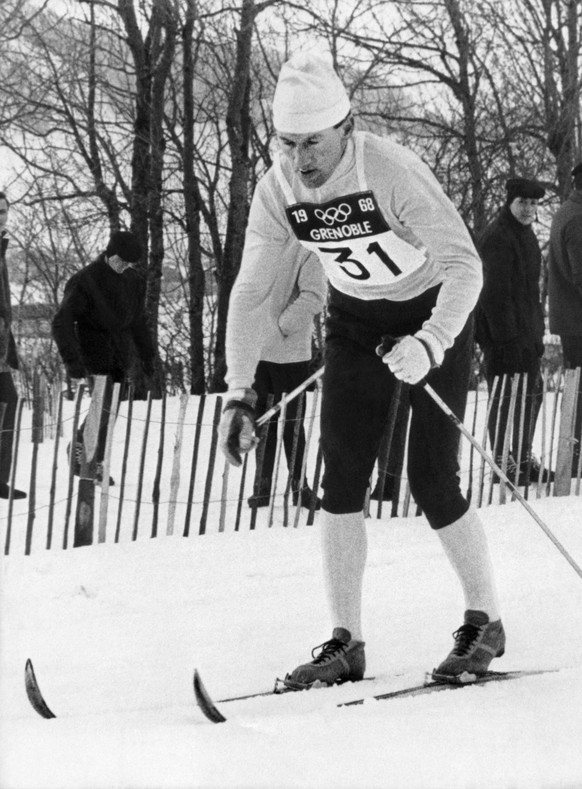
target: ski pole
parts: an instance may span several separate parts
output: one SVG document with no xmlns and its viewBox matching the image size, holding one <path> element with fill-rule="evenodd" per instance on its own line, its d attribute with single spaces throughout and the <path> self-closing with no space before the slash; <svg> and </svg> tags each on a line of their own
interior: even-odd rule
<svg viewBox="0 0 582 789">
<path fill-rule="evenodd" d="M 582 569 L 576 562 L 547 525 L 529 504 L 514 484 L 493 459 L 483 448 L 461 421 L 429 384 L 424 384 L 423 388 L 436 403 L 450 420 L 457 426 L 461 433 L 465 436 L 503 482 L 509 487 L 516 498 L 541 528 L 554 545 L 582 579 Z"/>
<path fill-rule="evenodd" d="M 582 578 L 582 569 L 573 558 L 547 525 L 529 504 L 514 484 L 488 453 L 443 400 L 427 382 L 422 387 L 433 400 L 466 438 L 497 475 L 510 489 L 517 499 L 536 522 L 578 575 Z M 377 349 L 378 356 L 382 356 L 389 352 L 396 342 L 395 338 L 384 336 L 381 344 Z"/>
<path fill-rule="evenodd" d="M 321 377 L 324 371 L 324 366 L 322 366 L 297 387 L 285 396 L 282 400 L 267 411 L 257 420 L 256 425 L 258 428 L 266 422 L 282 408 L 283 402 L 288 403 L 300 394 L 311 384 Z"/>
</svg>

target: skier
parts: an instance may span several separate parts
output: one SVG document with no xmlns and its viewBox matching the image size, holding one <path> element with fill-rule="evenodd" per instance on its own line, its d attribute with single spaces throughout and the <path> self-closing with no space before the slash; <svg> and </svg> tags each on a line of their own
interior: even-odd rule
<svg viewBox="0 0 582 789">
<path fill-rule="evenodd" d="M 464 622 L 454 634 L 454 648 L 434 672 L 436 676 L 484 675 L 492 659 L 504 653 L 505 639 L 486 538 L 480 519 L 460 492 L 457 456 L 459 436 L 455 427 L 420 385 L 426 379 L 461 419 L 466 402 L 472 346 L 472 312 L 482 285 L 481 263 L 463 221 L 427 167 L 413 152 L 379 136 L 355 130 L 349 98 L 327 55 L 298 53 L 282 66 L 274 96 L 273 114 L 280 150 L 272 168 L 258 184 L 252 201 L 242 263 L 230 300 L 227 333 L 228 396 L 219 428 L 221 449 L 235 466 L 255 446 L 253 374 L 263 346 L 278 329 L 271 306 L 272 291 L 303 247 L 317 254 L 330 282 L 321 419 L 321 443 L 325 466 L 320 524 L 324 573 L 333 631 L 315 658 L 286 675 L 292 688 L 362 679 L 366 668 L 361 619 L 361 595 L 368 544 L 363 509 L 367 485 L 374 466 L 396 378 L 410 385 L 411 416 L 408 471 L 412 495 L 441 539 L 445 551 L 460 580 L 465 598 Z M 385 335 L 398 339 L 392 350 L 379 356 L 376 351 Z"/>
</svg>

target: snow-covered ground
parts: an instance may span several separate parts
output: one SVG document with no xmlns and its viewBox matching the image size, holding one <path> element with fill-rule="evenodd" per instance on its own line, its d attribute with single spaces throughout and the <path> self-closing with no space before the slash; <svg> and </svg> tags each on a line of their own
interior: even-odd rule
<svg viewBox="0 0 582 789">
<path fill-rule="evenodd" d="M 474 789 L 572 789 L 582 787 L 582 580 L 518 502 L 481 508 L 496 568 L 508 641 L 506 655 L 493 663 L 496 669 L 558 669 L 553 673 L 434 694 L 337 708 L 338 702 L 419 682 L 452 646 L 451 632 L 461 625 L 463 606 L 460 590 L 435 535 L 421 518 L 369 519 L 369 557 L 365 585 L 364 621 L 369 674 L 375 682 L 221 705 L 229 721 L 215 726 L 207 721 L 193 703 L 192 674 L 196 667 L 214 699 L 264 689 L 308 657 L 310 648 L 330 637 L 320 570 L 318 523 L 282 528 L 282 507 L 277 504 L 271 529 L 262 510 L 255 530 L 232 531 L 227 511 L 225 531 L 185 537 L 166 534 L 164 506 L 157 536 L 67 550 L 38 548 L 28 557 L 20 550 L 3 557 L 0 596 L 0 789 L 235 789 L 331 787 L 339 789 Z M 533 498 L 530 504 L 577 562 L 582 565 L 582 496 Z M 29 706 L 24 689 L 25 659 L 33 659 L 39 684 L 57 719 L 42 720 Z M 23 532 L 27 521 L 19 517 L 12 528 Z M 34 528 L 44 537 L 40 512 Z M 46 496 L 48 482 L 39 487 L 39 500 Z"/>
</svg>

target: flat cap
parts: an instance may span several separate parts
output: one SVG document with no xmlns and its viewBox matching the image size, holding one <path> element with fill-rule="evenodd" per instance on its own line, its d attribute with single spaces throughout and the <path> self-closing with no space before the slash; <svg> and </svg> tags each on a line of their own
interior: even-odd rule
<svg viewBox="0 0 582 789">
<path fill-rule="evenodd" d="M 545 189 L 540 183 L 532 179 L 518 178 L 512 178 L 507 180 L 506 184 L 507 196 L 507 202 L 511 203 L 515 198 L 519 197 L 529 199 L 541 199 L 545 194 Z"/>
</svg>

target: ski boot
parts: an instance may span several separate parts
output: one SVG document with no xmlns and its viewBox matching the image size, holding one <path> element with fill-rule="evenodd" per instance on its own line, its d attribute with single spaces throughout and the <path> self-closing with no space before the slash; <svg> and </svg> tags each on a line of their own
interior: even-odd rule
<svg viewBox="0 0 582 789">
<path fill-rule="evenodd" d="M 437 681 L 470 681 L 487 674 L 489 665 L 493 658 L 503 656 L 505 649 L 505 634 L 501 619 L 491 623 L 487 615 L 483 611 L 467 610 L 464 617 L 464 623 L 453 635 L 455 642 L 453 649 L 445 659 L 432 673 L 432 678 Z"/>
<path fill-rule="evenodd" d="M 313 659 L 310 663 L 302 664 L 284 678 L 284 686 L 294 690 L 304 690 L 312 687 L 329 686 L 349 681 L 357 681 L 363 679 L 366 665 L 365 661 L 364 642 L 352 639 L 349 631 L 340 627 L 333 629 L 332 638 L 312 650 Z M 322 650 L 315 656 L 316 649 Z"/>
</svg>

